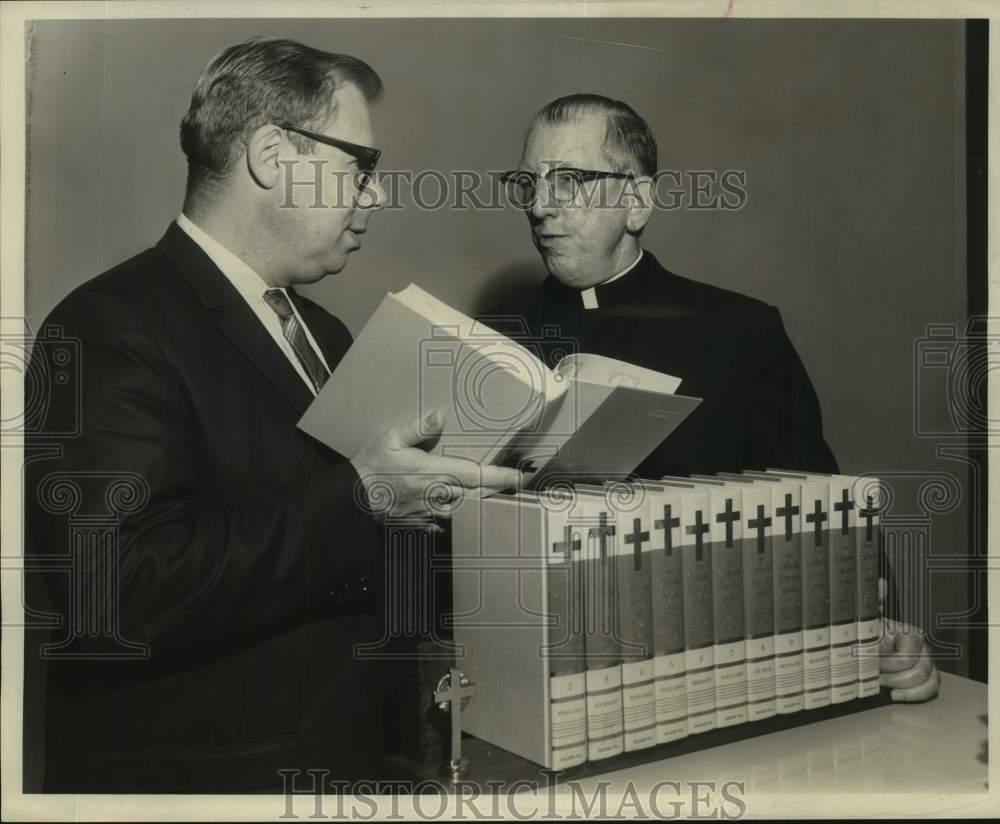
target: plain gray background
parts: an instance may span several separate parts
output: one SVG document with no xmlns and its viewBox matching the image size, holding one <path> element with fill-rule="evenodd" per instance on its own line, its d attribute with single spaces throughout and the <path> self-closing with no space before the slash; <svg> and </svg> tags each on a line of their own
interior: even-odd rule
<svg viewBox="0 0 1000 824">
<path fill-rule="evenodd" d="M 364 58 L 382 75 L 387 93 L 372 115 L 385 169 L 492 170 L 516 167 L 526 124 L 534 111 L 553 98 L 580 90 L 624 99 L 648 120 L 659 140 L 661 169 L 746 170 L 749 200 L 742 211 L 675 211 L 654 213 L 643 242 L 669 270 L 752 295 L 778 306 L 823 404 L 826 436 L 845 473 L 879 473 L 899 486 L 891 514 L 914 516 L 894 540 L 910 557 L 897 559 L 914 615 L 937 641 L 964 642 L 961 627 L 937 625 L 971 607 L 964 571 L 907 578 L 926 567 L 914 550 L 959 557 L 967 553 L 967 465 L 936 456 L 937 441 L 914 436 L 915 391 L 935 379 L 921 412 L 947 420 L 947 394 L 937 374 L 916 379 L 914 346 L 929 323 L 966 323 L 963 23 L 951 21 L 676 21 L 648 20 L 147 21 L 38 23 L 30 42 L 28 144 L 27 308 L 32 329 L 72 287 L 156 242 L 181 207 L 185 170 L 177 130 L 199 70 L 218 50 L 255 34 L 279 35 Z M 385 293 L 414 282 L 460 309 L 474 312 L 510 286 L 539 281 L 543 275 L 522 214 L 513 211 L 423 210 L 410 206 L 372 216 L 364 247 L 343 271 L 306 291 L 357 332 Z M 955 477 L 961 493 L 930 512 L 916 490 L 932 474 Z M 966 661 L 939 661 L 941 668 L 967 673 Z"/>
</svg>

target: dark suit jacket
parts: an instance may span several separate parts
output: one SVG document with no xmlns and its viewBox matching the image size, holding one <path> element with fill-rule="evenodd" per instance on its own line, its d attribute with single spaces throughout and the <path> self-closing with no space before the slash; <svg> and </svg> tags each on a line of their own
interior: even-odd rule
<svg viewBox="0 0 1000 824">
<path fill-rule="evenodd" d="M 66 395 L 52 394 L 50 420 L 79 415 L 80 435 L 63 440 L 61 456 L 31 460 L 26 471 L 27 549 L 48 571 L 45 581 L 63 623 L 54 640 L 70 639 L 47 666 L 45 790 L 53 792 L 250 792 L 282 789 L 277 769 L 328 769 L 331 779 L 370 776 L 380 746 L 377 665 L 355 660 L 352 645 L 381 637 L 375 593 L 380 589 L 381 540 L 350 462 L 296 430 L 296 422 L 313 396 L 238 293 L 190 237 L 173 223 L 157 245 L 78 288 L 51 313 L 39 337 L 55 330 L 80 341 L 79 411 L 64 409 Z M 346 327 L 316 304 L 292 295 L 332 368 L 352 343 Z M 74 617 L 79 580 L 117 580 L 116 592 L 107 600 L 83 597 L 83 615 L 114 621 L 120 641 Z M 73 530 L 95 528 L 85 515 L 103 517 L 118 533 L 106 558 L 71 547 Z M 123 641 L 149 646 L 146 659 L 115 658 Z M 62 477 L 79 492 L 70 505 L 53 480 Z M 147 501 L 133 512 L 128 496 Z M 57 562 L 72 557 L 73 575 Z M 302 776 L 296 786 L 310 787 L 310 776 Z M 106 575 L 112 558 L 118 574 Z"/>
</svg>

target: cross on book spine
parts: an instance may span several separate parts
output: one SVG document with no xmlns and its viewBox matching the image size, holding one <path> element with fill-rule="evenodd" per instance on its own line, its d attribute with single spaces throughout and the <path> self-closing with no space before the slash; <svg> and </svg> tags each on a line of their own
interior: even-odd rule
<svg viewBox="0 0 1000 824">
<path fill-rule="evenodd" d="M 867 507 L 859 511 L 859 514 L 866 519 L 866 542 L 871 542 L 873 538 L 873 518 L 878 516 L 880 511 L 879 508 L 874 506 L 872 495 L 867 495 Z"/>
<path fill-rule="evenodd" d="M 564 540 L 560 542 L 558 541 L 553 544 L 553 553 L 565 555 L 572 551 L 579 551 L 581 548 L 581 542 L 579 538 L 574 536 L 572 529 L 569 525 L 564 527 Z"/>
<path fill-rule="evenodd" d="M 828 519 L 827 513 L 823 511 L 821 500 L 814 500 L 814 511 L 805 515 L 807 523 L 814 523 L 814 547 L 820 547 L 822 543 L 823 522 Z"/>
<path fill-rule="evenodd" d="M 785 494 L 785 507 L 779 507 L 774 514 L 785 519 L 785 540 L 788 541 L 792 539 L 792 517 L 800 513 L 800 507 L 792 505 L 792 494 Z"/>
<path fill-rule="evenodd" d="M 841 535 L 847 535 L 849 531 L 848 519 L 849 519 L 848 513 L 854 508 L 854 504 L 851 500 L 847 489 L 842 489 L 842 501 L 834 503 L 834 510 L 841 513 Z"/>
<path fill-rule="evenodd" d="M 680 525 L 680 518 L 672 518 L 672 505 L 664 505 L 663 512 L 663 519 L 654 521 L 654 528 L 664 530 L 664 553 L 669 556 L 672 555 L 673 546 L 672 543 L 672 529 Z"/>
<path fill-rule="evenodd" d="M 725 523 L 726 535 L 725 542 L 725 546 L 730 549 L 733 545 L 733 531 L 734 523 L 740 519 L 740 512 L 732 510 L 732 499 L 727 498 L 725 512 L 717 514 L 716 519 L 717 523 Z"/>
<path fill-rule="evenodd" d="M 757 505 L 757 518 L 748 520 L 747 525 L 749 529 L 755 529 L 757 532 L 757 554 L 763 554 L 765 550 L 765 529 L 771 526 L 773 520 L 769 517 L 765 517 L 765 507 L 762 505 Z"/>
<path fill-rule="evenodd" d="M 638 571 L 642 569 L 641 554 L 642 556 L 642 544 L 649 540 L 650 534 L 648 531 L 641 531 L 641 518 L 633 518 L 633 532 L 625 536 L 624 540 L 626 544 L 633 544 L 633 554 L 634 570 Z"/>
<path fill-rule="evenodd" d="M 615 525 L 607 522 L 607 513 L 602 511 L 599 515 L 599 526 L 590 528 L 589 533 L 591 537 L 597 536 L 600 541 L 600 556 L 602 561 L 607 561 L 607 546 L 608 536 L 615 536 Z"/>
<path fill-rule="evenodd" d="M 709 529 L 709 524 L 702 521 L 702 510 L 697 510 L 695 514 L 695 525 L 686 525 L 686 530 L 687 534 L 695 536 L 695 542 L 696 546 L 695 559 L 699 562 L 703 560 L 703 536 Z"/>
</svg>

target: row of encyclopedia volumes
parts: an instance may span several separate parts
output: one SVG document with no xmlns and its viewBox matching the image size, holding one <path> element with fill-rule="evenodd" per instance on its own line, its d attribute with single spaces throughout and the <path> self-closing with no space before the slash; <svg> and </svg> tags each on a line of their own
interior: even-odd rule
<svg viewBox="0 0 1000 824">
<path fill-rule="evenodd" d="M 462 669 L 477 685 L 477 696 L 462 716 L 466 731 L 553 770 L 661 745 L 713 730 L 878 694 L 878 588 L 879 484 L 876 478 L 770 470 L 756 473 L 556 486 L 542 492 L 504 494 L 463 504 L 454 515 L 454 631 Z"/>
</svg>

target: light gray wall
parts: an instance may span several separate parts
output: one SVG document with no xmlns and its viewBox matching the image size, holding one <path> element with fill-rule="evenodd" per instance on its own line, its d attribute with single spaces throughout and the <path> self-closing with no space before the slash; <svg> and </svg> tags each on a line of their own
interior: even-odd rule
<svg viewBox="0 0 1000 824">
<path fill-rule="evenodd" d="M 935 457 L 934 443 L 914 438 L 914 344 L 928 322 L 965 322 L 962 25 L 956 22 L 427 20 L 338 22 L 288 20 L 277 22 L 48 22 L 39 25 L 31 45 L 29 142 L 28 311 L 34 327 L 70 288 L 155 242 L 181 205 L 185 167 L 176 136 L 201 66 L 221 48 L 255 34 L 276 34 L 365 58 L 382 74 L 388 92 L 373 118 L 386 169 L 500 169 L 516 165 L 526 121 L 537 108 L 556 96 L 584 89 L 625 99 L 647 118 L 660 142 L 661 168 L 746 170 L 749 202 L 741 212 L 677 211 L 654 214 L 644 242 L 671 270 L 759 297 L 778 306 L 820 395 L 829 440 L 845 472 L 952 473 L 965 483 L 964 465 Z M 541 273 L 522 215 L 508 211 L 423 211 L 412 207 L 373 216 L 365 242 L 345 271 L 309 290 L 356 333 L 384 293 L 414 281 L 460 309 L 478 309 L 509 282 L 540 279 Z M 962 501 L 951 513 L 933 516 L 934 551 L 963 554 L 967 511 Z M 964 577 L 939 575 L 929 599 L 934 613 L 962 610 L 967 602 Z M 942 392 L 928 402 L 935 414 L 945 414 Z M 938 634 L 954 640 L 962 634 L 953 628 Z"/>
</svg>

